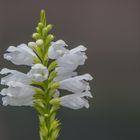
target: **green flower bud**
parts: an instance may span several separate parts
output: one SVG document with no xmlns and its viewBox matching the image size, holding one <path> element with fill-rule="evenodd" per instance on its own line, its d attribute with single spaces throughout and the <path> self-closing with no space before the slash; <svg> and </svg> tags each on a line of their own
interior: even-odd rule
<svg viewBox="0 0 140 140">
<path fill-rule="evenodd" d="M 37 32 L 40 32 L 41 31 L 39 27 L 36 27 Z"/>
<path fill-rule="evenodd" d="M 39 28 L 43 28 L 43 23 L 39 22 L 38 25 Z"/>
<path fill-rule="evenodd" d="M 35 39 L 39 39 L 40 37 L 41 36 L 37 33 L 33 33 L 32 37 Z"/>
<path fill-rule="evenodd" d="M 54 38 L 55 37 L 51 34 L 50 33 L 47 37 L 47 40 L 52 41 Z"/>
<path fill-rule="evenodd" d="M 43 28 L 43 32 L 42 30 L 43 35 L 47 35 L 50 30 L 52 29 L 52 25 L 50 24 L 48 25 L 46 26 L 48 27 Z"/>
</svg>

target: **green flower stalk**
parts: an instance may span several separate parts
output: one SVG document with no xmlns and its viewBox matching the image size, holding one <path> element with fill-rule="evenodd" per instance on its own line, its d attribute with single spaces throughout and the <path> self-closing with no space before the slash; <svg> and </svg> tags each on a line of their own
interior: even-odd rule
<svg viewBox="0 0 140 140">
<path fill-rule="evenodd" d="M 62 106 L 73 109 L 79 109 L 84 107 L 89 108 L 89 104 L 87 98 L 92 98 L 88 81 L 92 80 L 92 76 L 89 73 L 77 76 L 77 72 L 75 72 L 78 66 L 84 65 L 85 61 L 87 57 L 85 53 L 86 49 L 83 45 L 77 47 L 69 50 L 65 47 L 69 46 L 62 40 L 54 41 L 54 36 L 50 32 L 52 29 L 52 25 L 47 22 L 45 12 L 43 9 L 40 14 L 40 20 L 36 28 L 36 32 L 32 36 L 35 41 L 27 43 L 29 44 L 20 44 L 18 47 L 10 46 L 4 56 L 5 59 L 17 65 L 26 65 L 31 67 L 29 73 L 24 73 L 14 70 L 3 68 L 0 72 L 0 74 L 7 74 L 1 80 L 1 84 L 9 87 L 2 89 L 0 93 L 3 97 L 2 96 L 3 105 L 5 106 L 9 105 L 14 106 L 30 106 L 34 107 L 37 112 L 39 117 L 40 139 L 43 140 L 55 140 L 58 138 L 60 129 L 60 122 L 56 116 L 58 109 Z M 59 91 L 60 88 L 72 93 L 64 96 L 63 97 Z"/>
<path fill-rule="evenodd" d="M 48 79 L 42 82 L 40 82 L 32 81 L 33 84 L 41 87 L 41 90 L 36 90 L 36 94 L 34 96 L 34 107 L 37 111 L 39 113 L 40 129 L 40 136 L 41 140 L 56 140 L 57 136 L 58 137 L 60 129 L 60 124 L 59 120 L 56 119 L 56 113 L 60 106 L 60 100 L 55 98 L 55 101 L 53 98 L 54 95 L 59 86 L 59 84 L 53 81 L 56 76 L 55 67 L 57 66 L 53 61 L 49 66 L 48 61 L 48 50 L 51 45 L 52 40 L 53 42 L 54 36 L 48 33 L 52 30 L 52 26 L 51 24 L 47 24 L 45 12 L 43 9 L 40 14 L 40 22 L 39 22 L 37 27 L 36 28 L 36 33 L 34 33 L 32 37 L 36 40 L 36 45 L 33 45 L 32 48 L 38 57 L 34 61 L 35 65 L 36 63 L 40 63 L 49 68 L 49 74 L 50 72 Z"/>
</svg>

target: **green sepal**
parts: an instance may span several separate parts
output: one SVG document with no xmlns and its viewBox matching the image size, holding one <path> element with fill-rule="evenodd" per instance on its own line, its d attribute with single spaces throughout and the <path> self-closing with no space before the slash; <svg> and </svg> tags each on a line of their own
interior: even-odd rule
<svg viewBox="0 0 140 140">
<path fill-rule="evenodd" d="M 40 123 L 40 127 L 41 131 L 40 132 L 42 137 L 48 137 L 48 129 L 46 125 L 45 118 L 43 116 L 39 116 Z"/>
<path fill-rule="evenodd" d="M 34 58 L 33 63 L 34 64 L 41 63 L 41 60 L 37 58 Z"/>
<path fill-rule="evenodd" d="M 48 88 L 49 88 L 54 90 L 59 88 L 60 86 L 60 84 L 56 82 L 51 81 L 53 82 L 49 83 Z"/>
<path fill-rule="evenodd" d="M 49 79 L 48 77 L 48 80 L 52 80 L 57 76 L 57 72 L 53 71 L 50 73 Z"/>
<path fill-rule="evenodd" d="M 34 80 L 32 80 L 32 85 L 37 86 L 35 87 L 40 87 L 41 90 L 45 91 L 45 86 L 43 82 L 39 82 Z"/>
<path fill-rule="evenodd" d="M 60 98 L 53 98 L 52 101 L 51 99 L 49 103 L 53 105 L 60 105 Z"/>
<path fill-rule="evenodd" d="M 58 64 L 57 65 L 57 61 L 53 61 L 49 66 L 48 68 L 49 72 L 56 68 Z"/>
</svg>

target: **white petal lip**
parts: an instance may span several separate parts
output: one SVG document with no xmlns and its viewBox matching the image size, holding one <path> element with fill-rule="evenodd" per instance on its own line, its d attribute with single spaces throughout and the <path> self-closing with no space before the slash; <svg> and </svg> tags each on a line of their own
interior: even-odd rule
<svg viewBox="0 0 140 140">
<path fill-rule="evenodd" d="M 29 48 L 26 44 L 22 44 L 16 47 L 12 46 L 10 46 L 7 50 L 7 52 L 9 52 L 4 54 L 4 58 L 8 60 L 17 65 L 29 65 L 29 66 L 33 65 L 33 61 L 35 57 L 37 57 L 35 53 L 33 52 L 31 48 Z"/>
<path fill-rule="evenodd" d="M 32 66 L 30 71 L 27 73 L 28 77 L 29 77 L 34 80 L 41 82 L 48 79 L 48 71 L 47 67 L 43 66 L 45 65 L 40 64 L 36 64 Z"/>
<path fill-rule="evenodd" d="M 69 91 L 72 92 L 77 93 L 78 92 L 82 92 L 88 90 L 90 90 L 89 84 L 90 83 L 86 82 L 93 79 L 91 75 L 89 74 L 83 74 L 85 75 L 78 76 L 63 80 L 59 82 L 60 84 L 60 89 L 64 89 Z"/>
<path fill-rule="evenodd" d="M 74 54 L 75 53 L 82 52 L 87 50 L 87 48 L 82 45 L 79 45 L 79 46 L 75 48 L 70 50 L 70 53 Z"/>
<path fill-rule="evenodd" d="M 74 71 L 62 74 L 58 74 L 58 76 L 53 80 L 57 82 L 58 82 L 72 77 L 77 76 L 77 72 L 72 72 Z"/>
<path fill-rule="evenodd" d="M 68 51 L 68 50 L 64 47 L 68 45 L 62 40 L 59 40 L 57 41 L 52 43 L 52 44 L 48 51 L 48 57 L 51 59 L 57 59 L 62 56 L 64 56 L 62 55 Z"/>
<path fill-rule="evenodd" d="M 81 93 L 77 93 L 69 95 L 64 96 L 60 98 L 61 104 L 62 106 L 67 107 L 73 109 L 79 109 L 84 107 L 89 108 L 89 104 L 88 101 L 83 97 L 88 97 L 92 98 L 92 96 L 90 92 L 88 91 Z"/>
</svg>

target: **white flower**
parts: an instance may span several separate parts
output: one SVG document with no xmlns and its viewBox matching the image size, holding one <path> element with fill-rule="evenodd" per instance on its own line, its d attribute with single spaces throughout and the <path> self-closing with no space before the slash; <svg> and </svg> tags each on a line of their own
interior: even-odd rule
<svg viewBox="0 0 140 140">
<path fill-rule="evenodd" d="M 68 68 L 74 71 L 79 65 L 84 65 L 85 61 L 87 58 L 87 56 L 86 56 L 84 51 L 87 49 L 83 46 L 79 46 L 71 50 L 67 53 L 66 53 L 61 57 L 56 60 L 58 64 L 58 67 L 61 67 Z"/>
<path fill-rule="evenodd" d="M 0 93 L 0 94 L 4 96 L 3 98 L 2 96 L 3 105 L 7 106 L 6 105 L 20 106 L 27 105 L 27 106 L 29 105 L 31 106 L 33 102 L 32 100 L 33 96 L 35 93 L 34 89 L 35 89 L 34 87 L 27 85 L 21 84 L 23 83 L 14 82 L 10 82 L 8 83 L 9 87 L 8 88 L 4 88 Z"/>
<path fill-rule="evenodd" d="M 83 46 L 79 46 L 75 48 L 66 53 L 61 57 L 56 60 L 58 64 L 58 67 L 56 68 L 57 76 L 55 79 L 56 81 L 63 80 L 69 78 L 70 78 L 77 75 L 77 74 L 78 73 L 73 71 L 76 70 L 79 65 L 84 65 L 85 61 L 87 58 L 84 51 L 87 49 Z"/>
<path fill-rule="evenodd" d="M 11 81 L 19 82 L 29 85 L 27 84 L 31 84 L 31 78 L 30 78 L 25 74 L 21 72 L 15 70 L 11 70 L 6 68 L 3 68 L 0 72 L 0 74 L 8 74 L 8 75 L 2 78 L 1 79 L 1 84 L 5 85 L 9 84 L 7 83 Z"/>
<path fill-rule="evenodd" d="M 34 80 L 37 81 L 41 82 L 45 80 L 47 80 L 48 76 L 48 70 L 44 65 L 40 64 L 36 64 L 32 66 L 31 70 L 27 73 L 28 77 L 29 77 Z"/>
<path fill-rule="evenodd" d="M 62 56 L 63 56 L 64 53 L 68 51 L 68 50 L 64 47 L 68 45 L 62 40 L 58 40 L 58 41 L 52 43 L 52 44 L 48 51 L 48 57 L 51 59 L 57 59 Z"/>
<path fill-rule="evenodd" d="M 84 107 L 89 108 L 89 104 L 88 101 L 83 97 L 88 97 L 92 98 L 92 96 L 90 92 L 88 91 L 84 91 L 86 92 L 71 94 L 72 95 L 67 95 L 60 98 L 61 104 L 62 106 L 67 107 L 73 109 L 79 109 Z"/>
<path fill-rule="evenodd" d="M 60 81 L 59 80 L 60 88 L 60 89 L 64 89 L 75 93 L 79 92 L 77 93 L 85 91 L 90 90 L 90 87 L 88 82 L 86 81 L 92 80 L 92 76 L 89 74 L 85 74 L 83 75 L 70 78 Z"/>
<path fill-rule="evenodd" d="M 4 58 L 8 60 L 17 65 L 29 65 L 29 66 L 33 65 L 34 58 L 38 57 L 36 55 L 31 48 L 29 48 L 26 44 L 22 44 L 16 47 L 12 46 L 10 46 L 7 50 L 7 52 L 9 52 L 4 54 Z"/>
<path fill-rule="evenodd" d="M 30 86 L 31 85 L 26 85 L 22 83 L 11 81 L 6 85 L 10 86 L 8 88 L 4 88 L 1 92 L 1 95 L 5 96 L 5 95 L 10 97 L 21 98 L 26 98 L 33 95 L 35 92 L 34 91 L 34 87 Z"/>
<path fill-rule="evenodd" d="M 69 68 L 59 67 L 58 66 L 55 70 L 57 73 L 57 77 L 54 79 L 57 83 L 57 81 L 61 81 L 65 79 L 67 79 L 73 77 L 77 75 L 77 72 L 72 72 L 74 71 Z"/>
<path fill-rule="evenodd" d="M 4 88 L 0 93 L 1 95 L 6 96 L 2 98 L 3 102 L 3 105 L 14 105 L 18 106 L 25 105 L 32 105 L 33 103 L 33 96 L 35 93 L 35 89 L 38 87 L 34 87 L 29 84 L 32 84 L 32 80 L 38 81 L 38 82 L 46 80 L 48 77 L 48 71 L 46 67 L 41 64 L 37 64 L 33 65 L 30 71 L 26 74 L 23 73 L 18 71 L 14 70 L 7 69 L 5 68 L 1 70 L 0 74 L 9 74 L 1 79 L 1 84 L 3 84 L 9 86 L 8 88 Z"/>
</svg>

